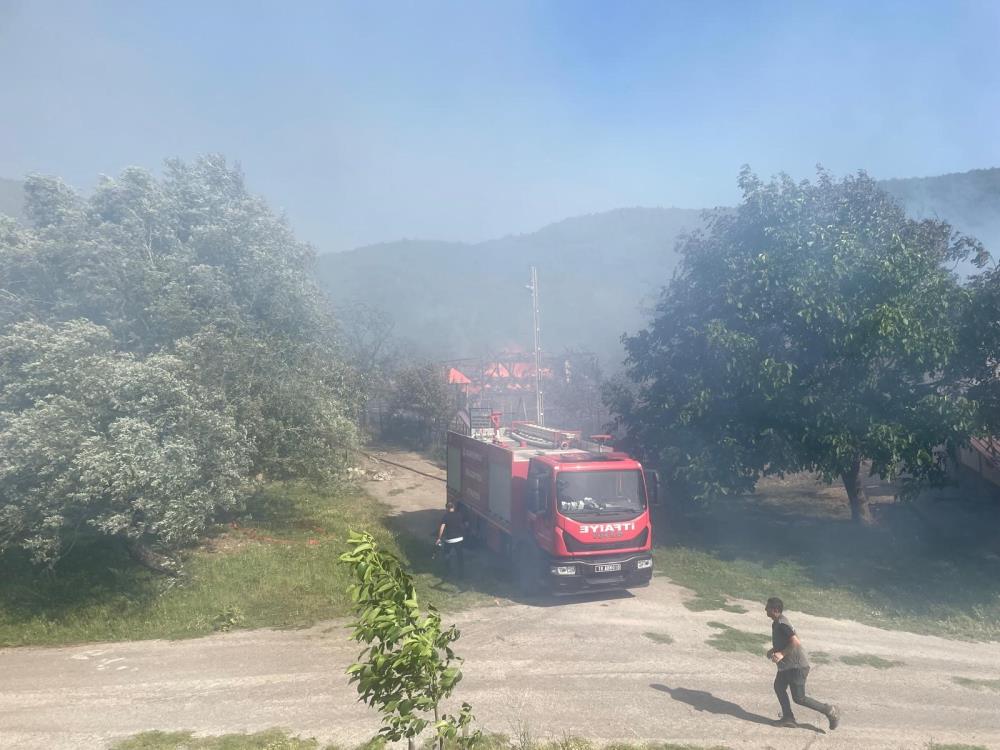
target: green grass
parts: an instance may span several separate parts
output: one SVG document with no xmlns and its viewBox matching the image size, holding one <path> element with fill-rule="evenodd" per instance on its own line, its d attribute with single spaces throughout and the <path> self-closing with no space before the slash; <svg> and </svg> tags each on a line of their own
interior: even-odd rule
<svg viewBox="0 0 1000 750">
<path fill-rule="evenodd" d="M 879 669 L 886 669 L 904 666 L 904 661 L 887 660 L 875 655 L 867 654 L 854 654 L 840 657 L 840 661 L 845 664 L 852 666 L 867 666 Z"/>
<path fill-rule="evenodd" d="M 732 598 L 763 602 L 770 596 L 781 596 L 794 623 L 795 612 L 851 620 L 880 627 L 968 640 L 1000 640 L 1000 560 L 981 539 L 941 535 L 901 505 L 892 507 L 878 528 L 858 528 L 834 512 L 839 508 L 817 489 L 764 487 L 759 495 L 660 511 L 656 520 L 655 566 L 675 583 L 695 591 L 698 597 L 686 606 L 692 609 L 712 609 Z M 969 534 L 996 527 L 997 520 L 964 525 Z"/>
<path fill-rule="evenodd" d="M 664 644 L 674 644 L 674 638 L 670 635 L 666 633 L 652 632 L 644 632 L 643 636 L 657 643 Z"/>
<path fill-rule="evenodd" d="M 730 750 L 724 746 L 716 746 L 708 747 L 697 745 L 671 743 L 673 742 L 640 744 L 620 742 L 603 745 L 597 745 L 587 740 L 577 737 L 570 736 L 557 740 L 531 744 L 526 750 Z M 489 748 L 488 750 L 510 750 L 512 745 Z M 523 750 L 518 747 L 514 750 Z"/>
<path fill-rule="evenodd" d="M 274 729 L 254 734 L 230 734 L 216 737 L 194 738 L 191 732 L 146 732 L 129 738 L 113 746 L 111 750 L 317 750 L 321 745 L 314 739 L 303 739 L 292 736 L 281 730 Z"/>
<path fill-rule="evenodd" d="M 133 736 L 113 746 L 110 750 L 319 750 L 320 744 L 314 739 L 304 739 L 294 736 L 283 730 L 273 729 L 254 734 L 229 734 L 215 737 L 195 738 L 188 732 L 147 732 Z M 525 744 L 513 742 L 506 734 L 483 734 L 481 740 L 474 746 L 476 750 L 597 750 L 597 746 L 587 740 L 573 736 L 567 736 L 557 740 Z M 708 747 L 667 742 L 637 745 L 630 743 L 614 743 L 602 746 L 602 750 L 730 750 L 723 746 Z M 360 746 L 355 750 L 382 750 L 386 743 L 377 738 Z M 434 746 L 431 737 L 427 737 L 421 746 L 426 750 L 431 750 Z M 445 742 L 445 750 L 457 750 L 457 743 Z M 336 745 L 327 745 L 324 750 L 338 750 Z"/>
<path fill-rule="evenodd" d="M 475 750 L 730 750 L 724 746 L 715 746 L 709 747 L 698 745 L 671 743 L 673 742 L 640 744 L 624 742 L 615 742 L 607 744 L 596 744 L 586 739 L 571 735 L 566 735 L 559 739 L 536 742 L 527 737 L 514 740 L 503 734 L 485 734 L 479 744 L 475 745 Z M 445 750 L 457 750 L 446 743 Z M 429 746 L 425 750 L 432 750 Z"/>
<path fill-rule="evenodd" d="M 304 626 L 349 614 L 348 570 L 337 562 L 349 529 L 369 529 L 387 549 L 402 554 L 413 571 L 422 600 L 453 609 L 483 602 L 486 595 L 441 582 L 438 565 L 430 560 L 431 544 L 396 534 L 386 526 L 384 508 L 354 487 L 321 490 L 297 484 L 275 484 L 248 501 L 249 518 L 239 522 L 237 528 L 222 527 L 215 537 L 185 555 L 185 575 L 178 579 L 163 578 L 133 564 L 122 547 L 92 542 L 77 544 L 54 571 L 37 570 L 15 553 L 0 557 L 0 646 L 39 645 L 159 638 L 183 638 L 240 628 Z"/>
<path fill-rule="evenodd" d="M 238 528 L 222 528 L 213 540 L 185 554 L 186 577 L 174 580 L 137 568 L 120 545 L 81 540 L 54 571 L 37 570 L 14 551 L 0 557 L 0 646 L 195 636 L 237 628 L 302 626 L 347 614 L 346 571 L 336 562 L 349 528 L 371 530 L 388 549 L 399 552 L 413 572 L 421 595 L 445 610 L 470 606 L 513 595 L 507 574 L 475 554 L 467 556 L 469 575 L 462 585 L 440 580 L 441 563 L 431 559 L 431 541 L 403 533 L 397 519 L 386 517 L 384 508 L 354 487 L 319 490 L 300 485 L 274 485 L 251 500 L 247 518 Z M 914 526 L 905 512 L 883 528 L 859 529 L 810 507 L 814 499 L 771 487 L 761 497 L 733 499 L 657 518 L 656 568 L 697 593 L 685 606 L 696 611 L 721 610 L 740 612 L 744 608 L 726 603 L 733 598 L 763 601 L 772 594 L 782 596 L 793 620 L 797 611 L 915 632 L 970 639 L 1000 639 L 1000 558 L 984 556 L 975 544 L 944 544 Z M 961 527 L 995 528 L 995 524 L 979 523 Z"/>
<path fill-rule="evenodd" d="M 763 656 L 766 650 L 764 646 L 771 640 L 769 635 L 739 630 L 719 622 L 708 622 L 709 626 L 720 631 L 712 634 L 706 643 L 718 650 L 726 652 L 744 652 L 759 656 Z"/>
<path fill-rule="evenodd" d="M 1000 692 L 1000 679 L 975 679 L 955 676 L 951 678 L 953 682 L 961 686 L 976 690 L 984 689 Z"/>
<path fill-rule="evenodd" d="M 745 608 L 737 604 L 729 604 L 724 597 L 718 596 L 707 596 L 699 595 L 698 597 L 685 601 L 684 606 L 689 610 L 694 612 L 713 611 L 719 610 L 728 612 L 741 614 L 748 612 Z"/>
<path fill-rule="evenodd" d="M 550 741 L 532 745 L 528 750 L 730 750 L 724 746 L 716 746 L 708 747 L 697 745 L 670 743 L 651 743 L 645 744 L 623 743 L 612 743 L 604 745 L 597 745 L 587 740 L 576 737 L 567 737 L 560 740 Z"/>
<path fill-rule="evenodd" d="M 808 657 L 811 663 L 818 665 L 830 664 L 831 660 L 831 657 L 829 653 L 821 651 L 817 651 L 813 652 L 809 652 Z"/>
<path fill-rule="evenodd" d="M 282 729 L 271 729 L 254 734 L 236 733 L 218 736 L 195 738 L 191 732 L 166 732 L 154 731 L 137 734 L 114 745 L 110 750 L 319 750 L 320 744 L 316 739 L 294 736 Z M 380 737 L 376 737 L 358 746 L 355 750 L 384 750 L 387 741 Z M 341 750 L 336 744 L 324 745 L 322 750 Z"/>
</svg>

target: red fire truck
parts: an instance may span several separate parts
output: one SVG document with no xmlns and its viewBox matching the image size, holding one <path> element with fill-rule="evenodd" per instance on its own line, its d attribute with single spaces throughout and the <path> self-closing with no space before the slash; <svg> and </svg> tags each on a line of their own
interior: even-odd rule
<svg viewBox="0 0 1000 750">
<path fill-rule="evenodd" d="M 607 451 L 602 446 L 582 441 L 580 433 L 515 422 L 510 429 L 494 429 L 490 435 L 469 436 L 449 431 L 447 442 L 447 496 L 464 512 L 469 534 L 512 562 L 520 587 L 526 594 L 545 590 L 557 593 L 646 586 L 652 575 L 650 504 L 655 504 L 658 484 L 655 473 L 647 471 L 627 454 Z"/>
</svg>

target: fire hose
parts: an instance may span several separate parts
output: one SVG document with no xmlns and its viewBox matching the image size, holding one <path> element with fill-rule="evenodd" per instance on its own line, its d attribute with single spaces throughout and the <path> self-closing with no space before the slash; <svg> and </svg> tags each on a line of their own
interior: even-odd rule
<svg viewBox="0 0 1000 750">
<path fill-rule="evenodd" d="M 355 452 L 374 461 L 384 463 L 399 468 L 404 469 L 422 476 L 439 481 L 444 482 L 448 481 L 443 477 L 434 475 L 396 462 L 355 449 Z"/>
</svg>

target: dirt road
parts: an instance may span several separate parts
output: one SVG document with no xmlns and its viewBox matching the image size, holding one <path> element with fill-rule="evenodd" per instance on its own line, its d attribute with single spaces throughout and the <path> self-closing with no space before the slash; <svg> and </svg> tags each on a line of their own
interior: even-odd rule
<svg viewBox="0 0 1000 750">
<path fill-rule="evenodd" d="M 483 727 L 515 736 L 554 737 L 577 735 L 599 741 L 661 740 L 736 748 L 857 748 L 915 750 L 931 743 L 963 743 L 1000 749 L 1000 695 L 959 686 L 951 678 L 996 679 L 1000 673 L 1000 644 L 976 644 L 881 630 L 853 623 L 790 613 L 808 648 L 833 655 L 830 663 L 815 666 L 809 680 L 810 693 L 841 705 L 844 717 L 840 730 L 827 733 L 825 719 L 802 708 L 797 713 L 803 729 L 779 729 L 768 725 L 778 709 L 770 686 L 774 667 L 761 656 L 720 652 L 705 643 L 715 631 L 709 621 L 764 634 L 770 629 L 758 602 L 743 602 L 749 613 L 691 612 L 681 605 L 690 593 L 659 576 L 650 587 L 626 596 L 534 606 L 504 601 L 453 616 L 463 631 L 458 650 L 467 660 L 458 698 L 471 702 Z M 357 651 L 345 638 L 342 623 L 328 623 L 308 630 L 240 632 L 181 642 L 152 641 L 61 648 L 0 650 L 0 748 L 104 748 L 115 738 L 150 729 L 195 731 L 207 735 L 280 726 L 305 736 L 349 744 L 368 738 L 378 727 L 375 715 L 357 702 L 342 673 Z M 394 469 L 392 480 L 370 483 L 373 493 L 397 508 L 415 533 L 429 534 L 444 495 L 442 483 Z M 871 653 L 904 665 L 883 670 L 840 663 L 840 656 Z M 435 473 L 416 456 L 392 456 Z M 647 634 L 671 636 L 671 644 L 654 642 Z"/>
</svg>

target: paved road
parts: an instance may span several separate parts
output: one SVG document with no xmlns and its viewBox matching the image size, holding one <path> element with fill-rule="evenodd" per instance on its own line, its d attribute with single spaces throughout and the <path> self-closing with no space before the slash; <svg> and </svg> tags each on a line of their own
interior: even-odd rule
<svg viewBox="0 0 1000 750">
<path fill-rule="evenodd" d="M 458 650 L 467 659 L 458 698 L 470 701 L 483 727 L 513 735 L 550 736 L 578 735 L 598 741 L 661 740 L 738 748 L 855 748 L 914 750 L 930 743 L 965 743 L 1000 749 L 1000 695 L 961 687 L 951 677 L 994 679 L 1000 674 L 1000 644 L 974 644 L 875 629 L 855 623 L 790 613 L 808 648 L 832 653 L 833 662 L 815 667 L 808 683 L 815 696 L 838 703 L 845 714 L 840 730 L 825 734 L 826 720 L 801 708 L 798 718 L 814 728 L 778 729 L 765 723 L 777 714 L 770 686 L 774 667 L 761 656 L 721 653 L 707 645 L 713 621 L 766 634 L 770 627 L 757 602 L 744 602 L 750 613 L 690 612 L 681 604 L 690 594 L 662 577 L 630 596 L 535 606 L 505 601 L 454 616 L 463 631 Z M 327 623 L 308 630 L 239 632 L 180 642 L 151 641 L 45 649 L 0 649 L 0 748 L 59 750 L 108 746 L 116 738 L 151 729 L 188 730 L 209 734 L 285 727 L 297 733 L 349 745 L 370 737 L 378 727 L 374 713 L 357 702 L 342 673 L 356 653 L 340 623 Z M 377 487 L 381 497 L 397 486 L 408 488 L 408 508 L 439 506 L 440 489 L 402 475 Z M 844 665 L 838 657 L 862 652 L 904 662 L 904 666 L 885 670 Z M 670 645 L 653 642 L 645 633 L 669 634 L 675 641 Z"/>
</svg>

